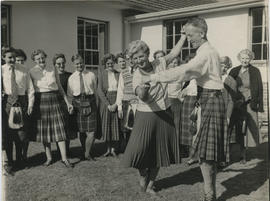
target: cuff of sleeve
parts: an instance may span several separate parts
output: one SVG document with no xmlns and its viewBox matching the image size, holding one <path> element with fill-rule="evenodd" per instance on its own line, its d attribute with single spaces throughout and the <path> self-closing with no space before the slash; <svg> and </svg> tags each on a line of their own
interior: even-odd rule
<svg viewBox="0 0 270 201">
<path fill-rule="evenodd" d="M 155 82 L 155 83 L 159 81 L 159 77 L 158 74 L 153 74 L 149 76 L 151 77 L 150 78 L 151 82 Z"/>
</svg>

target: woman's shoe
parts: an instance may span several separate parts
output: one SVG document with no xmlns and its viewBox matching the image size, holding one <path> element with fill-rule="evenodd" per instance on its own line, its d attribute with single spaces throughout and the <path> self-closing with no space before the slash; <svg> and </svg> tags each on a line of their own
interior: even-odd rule
<svg viewBox="0 0 270 201">
<path fill-rule="evenodd" d="M 187 161 L 187 165 L 190 166 L 194 164 L 200 162 L 197 160 L 191 159 Z"/>
<path fill-rule="evenodd" d="M 61 161 L 65 166 L 67 168 L 73 168 L 75 166 L 67 160 L 63 161 Z"/>
<path fill-rule="evenodd" d="M 47 167 L 51 165 L 52 165 L 52 159 L 49 159 L 42 165 Z"/>
<path fill-rule="evenodd" d="M 157 194 L 154 188 L 152 186 L 151 188 L 147 187 L 146 189 L 146 193 L 148 193 L 155 196 L 156 194 L 157 196 Z"/>
<path fill-rule="evenodd" d="M 115 149 L 113 149 L 112 148 L 111 153 L 113 157 L 118 157 L 118 156 L 115 151 Z"/>
</svg>

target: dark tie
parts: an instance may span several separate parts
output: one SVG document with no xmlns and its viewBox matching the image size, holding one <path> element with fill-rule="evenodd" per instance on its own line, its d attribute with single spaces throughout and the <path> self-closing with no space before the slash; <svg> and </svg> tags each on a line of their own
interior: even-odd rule
<svg viewBox="0 0 270 201">
<path fill-rule="evenodd" d="M 86 94 L 85 93 L 85 89 L 82 75 L 82 73 L 81 71 L 79 75 L 80 77 L 80 95 Z"/>
<path fill-rule="evenodd" d="M 16 100 L 17 102 L 18 96 L 18 90 L 16 82 L 15 67 L 16 66 L 12 66 L 11 69 L 12 70 L 11 75 L 11 96 L 15 104 Z"/>
</svg>

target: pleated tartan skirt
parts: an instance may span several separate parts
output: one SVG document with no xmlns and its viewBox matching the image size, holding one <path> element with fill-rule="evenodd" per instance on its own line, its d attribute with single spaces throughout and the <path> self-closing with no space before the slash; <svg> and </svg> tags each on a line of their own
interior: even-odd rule
<svg viewBox="0 0 270 201">
<path fill-rule="evenodd" d="M 186 96 L 184 99 L 182 106 L 181 119 L 181 127 L 180 140 L 180 144 L 185 145 L 189 145 L 189 147 L 192 143 L 192 137 L 193 137 L 190 131 L 191 123 L 190 117 L 191 113 L 194 108 L 194 105 L 196 101 L 196 96 Z"/>
<path fill-rule="evenodd" d="M 229 142 L 227 130 L 227 123 L 225 107 L 224 100 L 220 91 L 215 90 L 205 89 L 199 88 L 199 91 L 202 90 L 199 101 L 201 105 L 201 122 L 200 129 L 196 138 L 192 146 L 191 157 L 195 157 L 197 156 L 202 159 L 212 161 L 220 162 L 224 161 L 229 162 Z"/>
<path fill-rule="evenodd" d="M 41 142 L 49 143 L 54 142 L 58 142 L 66 140 L 66 132 L 65 127 L 64 112 L 60 104 L 61 102 L 61 97 L 59 91 L 54 91 L 50 92 L 35 93 L 35 100 L 32 117 L 32 137 L 34 141 Z"/>
<path fill-rule="evenodd" d="M 177 135 L 178 136 L 182 136 L 180 135 L 181 131 L 181 118 L 182 108 L 182 104 L 178 98 L 171 98 L 171 104 L 172 102 L 171 109 L 173 116 L 173 118 L 175 126 L 175 131 Z M 181 138 L 180 139 L 181 141 Z"/>
<path fill-rule="evenodd" d="M 120 137 L 120 123 L 117 110 L 114 112 L 110 112 L 107 107 L 107 106 L 101 103 L 100 110 L 102 125 L 102 139 L 105 141 L 110 141 L 108 142 L 115 141 L 119 141 Z M 106 96 L 110 103 L 115 103 L 117 94 L 116 90 L 112 92 L 107 92 Z"/>
<path fill-rule="evenodd" d="M 132 132 L 124 154 L 123 158 L 121 162 L 124 167 L 132 167 L 140 169 L 149 168 L 168 166 L 172 164 L 181 162 L 180 156 L 179 145 L 179 140 L 176 134 L 171 110 L 167 109 L 166 111 L 152 112 L 145 112 L 137 111 L 135 116 L 135 120 Z"/>
</svg>

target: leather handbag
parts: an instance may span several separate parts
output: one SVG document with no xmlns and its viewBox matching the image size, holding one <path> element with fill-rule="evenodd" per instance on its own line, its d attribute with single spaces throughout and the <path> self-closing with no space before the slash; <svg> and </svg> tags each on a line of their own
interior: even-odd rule
<svg viewBox="0 0 270 201">
<path fill-rule="evenodd" d="M 85 116 L 89 116 L 91 113 L 92 112 L 91 107 L 91 102 L 87 99 L 83 100 L 80 101 L 79 111 L 81 115 Z"/>
</svg>

